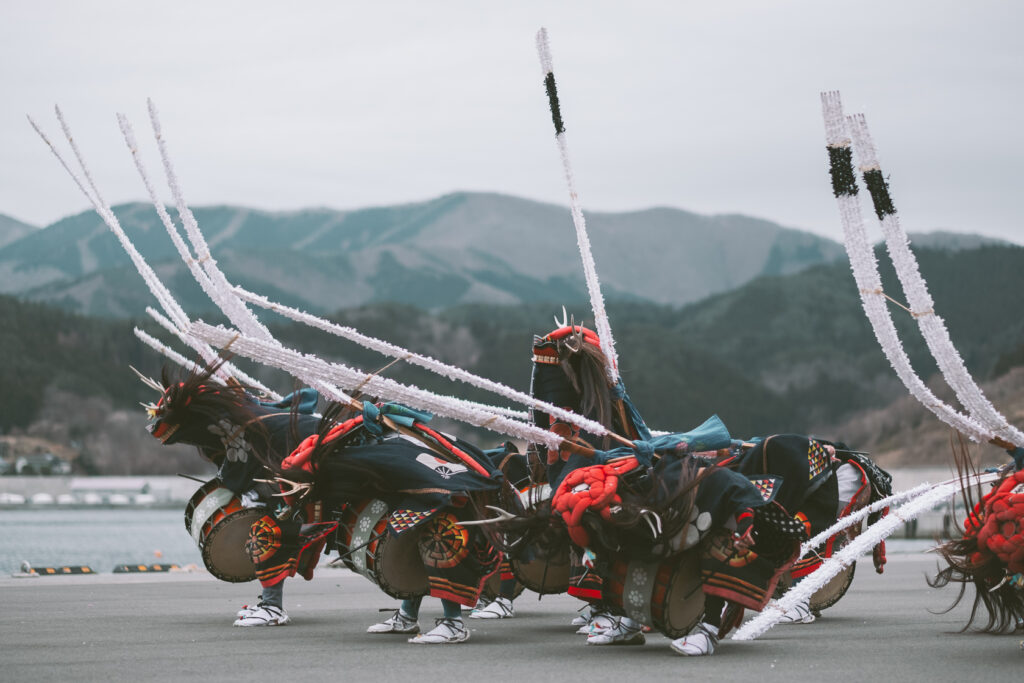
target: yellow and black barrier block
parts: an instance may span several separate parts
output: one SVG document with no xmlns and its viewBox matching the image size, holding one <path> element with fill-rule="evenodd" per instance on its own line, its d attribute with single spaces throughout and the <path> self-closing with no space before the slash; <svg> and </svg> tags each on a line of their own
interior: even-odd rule
<svg viewBox="0 0 1024 683">
<path fill-rule="evenodd" d="M 69 575 L 76 575 L 95 574 L 96 572 L 88 566 L 82 565 L 62 565 L 64 566 L 44 567 L 32 567 L 29 573 L 36 574 L 40 576 Z"/>
<path fill-rule="evenodd" d="M 113 573 L 156 573 L 167 572 L 180 568 L 175 564 L 121 564 L 114 567 Z"/>
</svg>

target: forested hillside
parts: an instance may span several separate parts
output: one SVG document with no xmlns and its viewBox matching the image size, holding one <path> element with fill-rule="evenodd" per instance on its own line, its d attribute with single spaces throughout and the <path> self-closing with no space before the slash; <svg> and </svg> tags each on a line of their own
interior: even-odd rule
<svg viewBox="0 0 1024 683">
<path fill-rule="evenodd" d="M 718 412 L 736 437 L 795 431 L 849 440 L 886 442 L 885 448 L 898 449 L 900 427 L 945 429 L 921 408 L 900 400 L 906 394 L 879 350 L 861 309 L 853 281 L 846 264 L 821 265 L 793 275 L 761 277 L 738 289 L 682 308 L 645 303 L 608 303 L 626 387 L 648 422 L 657 429 L 682 430 Z M 0 424 L 5 431 L 26 430 L 89 443 L 87 437 L 110 427 L 109 415 L 118 411 L 124 433 L 142 433 L 140 442 L 105 456 L 99 441 L 91 449 L 103 470 L 177 466 L 172 458 L 142 431 L 142 411 L 136 405 L 153 397 L 132 375 L 129 364 L 153 376 L 164 361 L 134 338 L 130 323 L 87 318 L 0 296 L 0 350 L 6 362 L 0 367 Z M 529 386 L 531 336 L 553 329 L 558 301 L 511 306 L 464 305 L 433 313 L 401 304 L 380 304 L 343 310 L 332 318 L 367 333 L 442 359 L 526 391 Z M 1024 248 L 991 246 L 963 251 L 919 250 L 919 259 L 937 306 L 968 366 L 978 379 L 993 382 L 1024 363 L 1024 321 L 1012 313 L 1024 309 Z M 276 335 L 290 345 L 372 371 L 390 361 L 337 338 L 267 317 Z M 385 370 L 389 377 L 492 403 L 496 397 L 452 384 L 400 363 Z M 936 371 L 910 314 L 891 306 L 911 360 L 924 378 Z M 253 372 L 283 392 L 293 387 L 283 374 L 252 367 Z M 885 274 L 885 289 L 896 301 L 903 298 L 891 272 Z M 1015 384 L 998 389 L 1006 405 L 1017 405 Z M 570 313 L 590 324 L 587 307 L 577 305 Z M 886 412 L 904 416 L 897 421 L 883 419 Z M 926 457 L 909 449 L 905 458 Z M 865 426 L 878 423 L 877 435 Z"/>
</svg>

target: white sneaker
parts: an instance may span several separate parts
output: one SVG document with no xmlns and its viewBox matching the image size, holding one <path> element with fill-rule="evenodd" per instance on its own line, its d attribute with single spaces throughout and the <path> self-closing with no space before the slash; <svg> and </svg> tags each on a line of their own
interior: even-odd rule
<svg viewBox="0 0 1024 683">
<path fill-rule="evenodd" d="M 604 632 L 606 630 L 614 628 L 618 623 L 619 618 L 606 611 L 602 610 L 600 611 L 592 611 L 590 621 L 583 627 L 577 630 L 577 634 L 587 635 Z"/>
<path fill-rule="evenodd" d="M 270 604 L 260 604 L 253 610 L 247 612 L 244 616 L 240 615 L 233 624 L 233 626 L 245 627 L 262 626 L 272 626 L 285 625 L 291 621 L 284 609 Z"/>
<path fill-rule="evenodd" d="M 670 645 L 671 649 L 678 654 L 685 656 L 707 656 L 713 654 L 718 641 L 717 635 L 718 627 L 702 622 L 688 635 L 672 641 Z"/>
<path fill-rule="evenodd" d="M 602 608 L 594 608 L 592 607 L 586 621 L 577 629 L 576 634 L 583 635 L 588 635 L 594 632 L 599 632 L 614 626 L 616 618 L 609 612 Z M 573 620 L 574 625 L 578 623 L 582 617 L 582 615 Z"/>
<path fill-rule="evenodd" d="M 511 618 L 515 616 L 515 612 L 512 600 L 504 597 L 498 597 L 492 602 L 481 609 L 479 605 L 469 614 L 469 618 L 478 619 L 500 619 Z"/>
<path fill-rule="evenodd" d="M 586 640 L 588 645 L 642 645 L 646 642 L 643 630 L 643 625 L 625 617 L 614 617 L 603 615 L 592 621 L 592 629 Z"/>
<path fill-rule="evenodd" d="M 594 608 L 589 605 L 585 605 L 580 611 L 579 615 L 572 619 L 571 624 L 572 626 L 585 627 L 589 625 L 593 618 L 594 614 Z"/>
<path fill-rule="evenodd" d="M 467 641 L 470 636 L 469 630 L 465 628 L 462 618 L 442 618 L 435 620 L 436 627 L 427 633 L 420 634 L 407 641 L 411 643 L 424 644 L 455 644 Z"/>
<path fill-rule="evenodd" d="M 420 629 L 416 618 L 407 615 L 399 609 L 394 611 L 392 616 L 383 622 L 372 625 L 367 629 L 367 633 L 382 634 L 412 634 L 419 633 Z"/>
<path fill-rule="evenodd" d="M 778 622 L 780 624 L 808 624 L 812 623 L 817 619 L 809 607 L 809 600 L 804 602 L 799 603 L 789 610 L 785 612 Z"/>
<path fill-rule="evenodd" d="M 240 608 L 236 614 L 236 618 L 243 618 L 256 611 L 260 608 L 259 601 L 261 597 L 259 595 L 256 602 L 252 604 L 243 605 L 241 609 Z"/>
</svg>

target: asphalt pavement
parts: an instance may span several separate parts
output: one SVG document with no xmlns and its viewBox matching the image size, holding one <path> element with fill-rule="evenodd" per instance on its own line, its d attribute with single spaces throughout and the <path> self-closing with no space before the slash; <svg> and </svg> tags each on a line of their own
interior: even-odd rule
<svg viewBox="0 0 1024 683">
<path fill-rule="evenodd" d="M 284 599 L 293 623 L 282 627 L 232 628 L 235 611 L 258 594 L 257 584 L 226 584 L 205 574 L 106 575 L 0 579 L 0 681 L 318 681 L 426 682 L 437 681 L 624 681 L 714 680 L 763 682 L 786 681 L 1019 681 L 1024 674 L 1023 633 L 996 636 L 957 632 L 969 614 L 966 606 L 938 615 L 953 600 L 955 589 L 929 589 L 923 577 L 936 566 L 934 556 L 894 555 L 882 576 L 875 575 L 868 559 L 862 561 L 849 594 L 814 624 L 778 626 L 754 642 L 723 641 L 713 657 L 687 658 L 672 654 L 665 636 L 650 634 L 644 646 L 592 647 L 568 625 L 580 603 L 565 596 L 538 597 L 528 591 L 516 601 L 516 618 L 497 621 L 468 620 L 473 635 L 466 644 L 439 646 L 413 645 L 400 636 L 366 634 L 365 628 L 383 616 L 377 610 L 398 605 L 363 578 L 341 569 L 319 569 L 314 581 L 288 580 Z M 440 601 L 425 599 L 420 624 L 429 628 L 440 614 Z"/>
</svg>

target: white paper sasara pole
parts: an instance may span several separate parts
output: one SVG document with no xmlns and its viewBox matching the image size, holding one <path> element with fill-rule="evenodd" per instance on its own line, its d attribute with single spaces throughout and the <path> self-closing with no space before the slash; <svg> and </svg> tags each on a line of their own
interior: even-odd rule
<svg viewBox="0 0 1024 683">
<path fill-rule="evenodd" d="M 1017 446 L 1024 446 L 1024 433 L 1012 426 L 987 398 L 967 369 L 961 356 L 953 344 L 943 320 L 935 311 L 935 306 L 910 245 L 909 237 L 902 227 L 889 191 L 888 183 L 881 169 L 876 149 L 863 114 L 846 117 L 861 171 L 880 222 L 889 254 L 906 296 L 911 313 L 918 325 L 929 349 L 943 376 L 973 419 L 981 424 L 991 433 Z"/>
<path fill-rule="evenodd" d="M 244 385 L 257 391 L 274 401 L 278 401 L 282 398 L 279 394 L 270 389 L 257 380 L 241 370 L 236 366 L 232 366 L 230 376 Z M 168 319 L 151 307 L 147 307 L 145 312 L 167 331 L 188 345 L 190 340 L 194 343 L 202 343 L 197 339 L 193 338 L 185 331 L 179 329 Z"/>
<path fill-rule="evenodd" d="M 608 361 L 607 374 L 613 383 L 618 380 L 618 361 L 613 338 L 600 287 L 584 218 L 575 184 L 553 71 L 553 65 L 546 28 L 541 28 L 536 35 L 537 49 L 545 79 L 545 84 L 564 173 L 569 193 L 571 213 L 583 266 L 586 283 L 595 319 L 596 331 L 600 338 L 602 350 Z"/>
<path fill-rule="evenodd" d="M 759 614 L 747 622 L 732 636 L 732 640 L 754 640 L 779 622 L 786 612 L 807 599 L 862 555 L 913 519 L 956 493 L 962 484 L 958 481 L 936 487 L 914 498 L 873 525 L 844 548 L 822 563 L 820 567 L 797 584 L 776 602 L 770 604 Z M 989 473 L 993 480 L 999 477 L 999 473 Z M 979 483 L 986 480 L 980 478 Z"/>
<path fill-rule="evenodd" d="M 599 423 L 535 398 L 529 394 L 515 390 L 505 385 L 478 376 L 462 369 L 423 355 L 412 352 L 391 343 L 364 335 L 352 328 L 339 325 L 287 306 L 273 302 L 262 296 L 236 286 L 235 291 L 246 301 L 260 307 L 273 311 L 290 319 L 316 328 L 346 339 L 383 354 L 424 368 L 449 379 L 460 381 L 489 391 L 524 405 L 537 409 L 576 425 L 595 435 L 603 436 L 610 433 L 604 426 Z M 502 410 L 503 414 L 518 419 L 527 419 L 528 415 L 524 412 Z"/>
<path fill-rule="evenodd" d="M 92 191 L 88 190 L 47 136 L 33 119 L 29 117 L 30 124 L 48 147 L 101 218 L 117 238 L 146 284 L 150 291 L 170 318 L 179 329 L 187 327 L 190 321 L 184 311 L 129 239 L 112 209 L 102 198 L 92 178 L 84 159 L 59 108 L 55 108 L 57 118 Z M 196 340 L 183 340 L 208 363 L 215 361 L 217 357 L 216 353 L 206 345 Z M 217 374 L 224 381 L 230 376 L 231 365 L 225 364 Z"/>
<path fill-rule="evenodd" d="M 899 378 L 914 397 L 941 420 L 975 441 L 988 441 L 992 436 L 984 427 L 972 418 L 959 412 L 936 397 L 914 371 L 903 347 L 888 309 L 873 249 L 868 239 L 857 195 L 856 175 L 853 168 L 851 143 L 847 132 L 839 92 L 826 92 L 821 94 L 833 190 L 838 204 L 844 235 L 844 243 L 859 291 L 864 310 L 882 350 Z"/>
<path fill-rule="evenodd" d="M 132 128 L 124 115 L 118 117 L 125 140 L 131 150 L 135 164 L 162 221 L 183 260 L 204 291 L 233 324 L 254 337 L 273 343 L 278 343 L 269 331 L 244 304 L 238 297 L 215 261 L 192 213 L 185 200 L 171 161 L 155 106 L 150 99 L 148 106 L 153 130 L 164 167 L 166 178 L 187 235 L 192 243 L 198 258 L 193 258 L 162 204 L 157 198 L 144 166 L 137 152 Z M 314 379 L 291 373 L 333 400 L 348 402 L 353 400 L 338 388 Z"/>
<path fill-rule="evenodd" d="M 822 543 L 832 536 L 858 523 L 870 514 L 895 505 L 903 503 L 937 487 L 956 483 L 962 481 L 958 478 L 948 480 L 934 484 L 923 483 L 909 490 L 897 493 L 874 502 L 855 512 L 841 518 L 833 525 L 803 543 L 800 552 L 802 556 Z M 978 475 L 971 475 L 965 478 L 964 483 L 979 484 L 989 480 L 988 472 Z"/>
<path fill-rule="evenodd" d="M 236 331 L 196 321 L 189 332 L 219 348 L 225 348 L 256 361 L 292 372 L 298 376 L 311 377 L 335 384 L 349 391 L 361 391 L 438 415 L 557 449 L 563 440 L 548 430 L 494 413 L 485 406 L 449 396 L 443 396 L 411 386 L 402 384 L 391 379 L 361 372 L 339 363 L 330 363 L 310 354 L 305 354 L 268 341 L 251 338 Z"/>
</svg>

